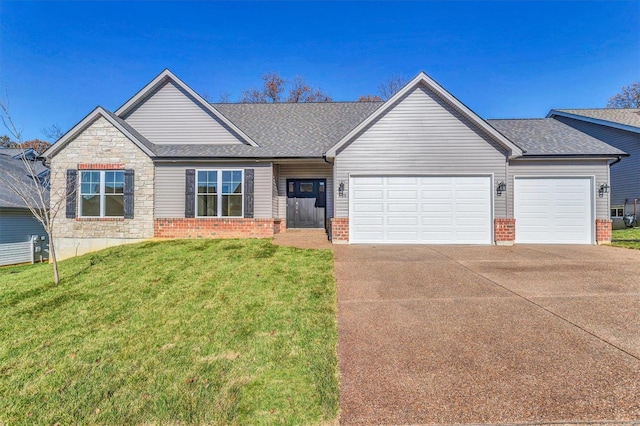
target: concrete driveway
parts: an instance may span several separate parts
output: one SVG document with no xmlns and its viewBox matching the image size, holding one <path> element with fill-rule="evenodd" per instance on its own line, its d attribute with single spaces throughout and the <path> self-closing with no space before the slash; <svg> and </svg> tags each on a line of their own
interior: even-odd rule
<svg viewBox="0 0 640 426">
<path fill-rule="evenodd" d="M 338 290 L 339 346 L 338 351 L 341 376 L 341 424 L 563 423 L 610 422 L 640 425 L 640 251 L 591 246 L 525 246 L 503 247 L 413 246 L 350 246 L 334 246 Z"/>
</svg>

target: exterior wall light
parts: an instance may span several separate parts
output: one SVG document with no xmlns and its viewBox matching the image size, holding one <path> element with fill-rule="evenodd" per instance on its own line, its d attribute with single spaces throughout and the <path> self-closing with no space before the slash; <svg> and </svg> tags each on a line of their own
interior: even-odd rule
<svg viewBox="0 0 640 426">
<path fill-rule="evenodd" d="M 497 186 L 496 188 L 496 192 L 497 196 L 501 196 L 504 191 L 505 193 L 506 189 L 506 185 L 504 181 L 501 181 Z"/>
<path fill-rule="evenodd" d="M 339 197 L 344 197 L 344 181 L 340 181 L 338 188 L 338 191 Z"/>
<path fill-rule="evenodd" d="M 606 183 L 604 183 L 600 185 L 598 191 L 599 197 L 604 197 L 602 196 L 606 193 L 609 193 L 609 185 Z"/>
</svg>

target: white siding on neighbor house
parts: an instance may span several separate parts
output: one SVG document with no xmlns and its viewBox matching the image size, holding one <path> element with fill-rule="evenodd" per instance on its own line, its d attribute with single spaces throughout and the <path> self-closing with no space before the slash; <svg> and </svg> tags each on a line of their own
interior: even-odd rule
<svg viewBox="0 0 640 426">
<path fill-rule="evenodd" d="M 174 163 L 168 164 L 162 163 L 156 164 L 155 173 L 155 218 L 185 218 L 185 182 L 186 169 L 254 169 L 254 218 L 272 218 L 272 163 L 266 163 L 245 162 L 231 163 L 209 163 L 200 162 L 196 163 Z"/>
<path fill-rule="evenodd" d="M 385 175 L 399 174 L 412 175 L 493 175 L 496 183 L 506 179 L 506 167 L 507 153 L 505 149 L 483 134 L 470 122 L 450 106 L 423 87 L 418 87 L 398 102 L 395 106 L 338 153 L 335 162 L 334 186 L 344 181 L 345 188 L 344 197 L 336 197 L 336 217 L 348 217 L 349 184 L 349 176 L 362 174 Z M 506 197 L 494 197 L 494 217 L 501 218 L 506 216 Z"/>
<path fill-rule="evenodd" d="M 307 178 L 322 179 L 326 179 L 327 189 L 327 198 L 326 215 L 327 219 L 333 217 L 333 201 L 334 197 L 333 192 L 333 166 L 327 163 L 323 162 L 321 163 L 296 163 L 298 164 L 285 163 L 278 165 L 278 212 L 281 218 L 286 218 L 287 194 L 286 183 L 287 179 L 303 179 Z"/>
<path fill-rule="evenodd" d="M 513 190 L 514 192 L 514 177 L 545 177 L 549 178 L 554 177 L 594 177 L 594 197 L 596 205 L 596 218 L 604 219 L 608 219 L 610 214 L 609 209 L 609 194 L 604 194 L 601 198 L 597 192 L 597 188 L 602 184 L 608 182 L 609 167 L 607 160 L 534 160 L 519 159 L 510 161 L 509 170 L 509 179 L 507 185 L 507 193 L 513 194 L 509 196 L 508 213 L 509 217 L 514 217 Z"/>
<path fill-rule="evenodd" d="M 20 263 L 31 262 L 31 244 L 30 239 L 32 235 L 46 236 L 46 232 L 38 220 L 34 218 L 28 210 L 21 209 L 17 210 L 2 209 L 0 212 L 0 265 L 7 265 Z"/>
<path fill-rule="evenodd" d="M 170 81 L 155 91 L 141 104 L 124 118 L 131 125 L 151 142 L 157 144 L 240 144 L 245 143 L 231 129 L 187 93 Z"/>
<path fill-rule="evenodd" d="M 610 175 L 611 183 L 611 205 L 623 205 L 626 198 L 629 199 L 631 204 L 631 208 L 629 212 L 632 212 L 633 198 L 640 198 L 640 134 L 587 122 L 564 117 L 556 116 L 554 118 L 587 134 L 626 152 L 630 157 L 623 158 L 619 163 L 611 167 Z"/>
</svg>

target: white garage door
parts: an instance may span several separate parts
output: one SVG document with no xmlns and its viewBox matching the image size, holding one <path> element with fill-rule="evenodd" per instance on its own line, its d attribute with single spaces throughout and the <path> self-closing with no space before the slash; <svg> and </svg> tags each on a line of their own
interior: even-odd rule
<svg viewBox="0 0 640 426">
<path fill-rule="evenodd" d="M 526 243 L 591 244 L 593 223 L 592 216 L 592 200 L 591 179 L 587 178 L 515 178 L 514 214 L 516 221 L 516 243 Z"/>
<path fill-rule="evenodd" d="M 373 176 L 369 177 L 351 177 L 350 182 L 350 241 L 354 243 L 413 243 L 436 244 L 491 244 L 492 239 L 491 184 L 491 177 L 455 177 L 451 176 L 435 177 L 410 176 L 406 177 Z"/>
</svg>

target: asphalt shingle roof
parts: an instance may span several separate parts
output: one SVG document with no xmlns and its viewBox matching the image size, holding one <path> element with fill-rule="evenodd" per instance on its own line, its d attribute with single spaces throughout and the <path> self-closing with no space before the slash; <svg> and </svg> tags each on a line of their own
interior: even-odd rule
<svg viewBox="0 0 640 426">
<path fill-rule="evenodd" d="M 524 156 L 584 155 L 588 156 L 599 155 L 625 155 L 624 152 L 601 141 L 577 130 L 557 120 L 549 118 L 541 119 L 511 119 L 487 120 L 488 123 L 512 141 L 526 150 Z"/>
<path fill-rule="evenodd" d="M 276 157 L 302 158 L 307 157 L 318 158 L 332 146 L 359 124 L 382 104 L 381 102 L 345 102 L 343 103 L 289 103 L 267 104 L 213 104 L 213 106 L 245 133 L 249 137 L 260 146 L 256 147 L 245 145 L 165 145 L 155 144 L 151 149 L 160 157 L 173 157 L 194 156 L 267 158 Z"/>
<path fill-rule="evenodd" d="M 9 182 L 22 190 L 25 194 L 30 195 L 34 203 L 33 205 L 38 205 L 37 201 L 39 198 L 35 191 L 30 191 L 31 188 L 34 188 L 34 183 L 21 159 L 15 159 L 4 155 L 0 155 L 0 172 L 4 177 L 0 181 L 0 207 L 5 208 L 26 208 L 27 206 L 23 200 L 10 188 Z M 48 190 L 46 195 L 48 199 Z M 33 163 L 34 166 L 38 164 Z"/>
<path fill-rule="evenodd" d="M 640 108 L 618 109 L 603 108 L 601 109 L 554 109 L 553 111 L 562 112 L 611 122 L 640 128 Z"/>
</svg>

